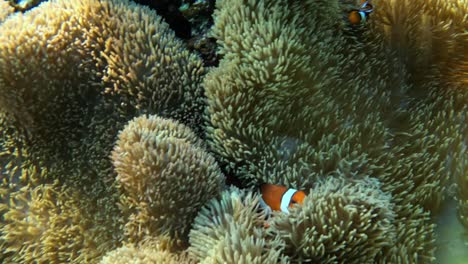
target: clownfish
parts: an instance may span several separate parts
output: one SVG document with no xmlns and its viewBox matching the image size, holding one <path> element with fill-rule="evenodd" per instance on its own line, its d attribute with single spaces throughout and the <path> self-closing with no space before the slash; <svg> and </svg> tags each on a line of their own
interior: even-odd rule
<svg viewBox="0 0 468 264">
<path fill-rule="evenodd" d="M 369 15 L 373 10 L 373 6 L 367 1 L 362 1 L 361 7 L 359 9 L 355 9 L 351 10 L 348 14 L 348 18 L 349 22 L 353 25 L 364 24 L 367 20 Z"/>
<path fill-rule="evenodd" d="M 268 184 L 264 184 L 260 186 L 261 196 L 260 203 L 261 205 L 267 213 L 268 217 L 270 215 L 272 210 L 279 211 L 289 214 L 288 208 L 293 206 L 295 204 L 303 204 L 303 201 L 306 196 L 306 194 L 302 191 L 297 190 L 278 185 Z"/>
</svg>

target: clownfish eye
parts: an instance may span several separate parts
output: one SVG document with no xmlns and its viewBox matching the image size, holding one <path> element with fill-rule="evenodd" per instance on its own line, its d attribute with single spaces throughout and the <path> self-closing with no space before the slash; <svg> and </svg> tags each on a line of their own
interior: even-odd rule
<svg viewBox="0 0 468 264">
<path fill-rule="evenodd" d="M 292 199 L 291 204 L 296 204 L 297 202 L 293 200 Z"/>
</svg>

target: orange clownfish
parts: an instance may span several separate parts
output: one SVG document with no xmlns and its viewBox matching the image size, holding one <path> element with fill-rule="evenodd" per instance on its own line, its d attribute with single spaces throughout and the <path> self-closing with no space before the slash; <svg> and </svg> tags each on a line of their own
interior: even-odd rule
<svg viewBox="0 0 468 264">
<path fill-rule="evenodd" d="M 373 6 L 367 1 L 361 1 L 363 2 L 360 8 L 358 9 L 351 10 L 348 14 L 348 19 L 351 24 L 355 25 L 360 24 L 364 24 L 366 21 L 369 15 L 373 10 Z"/>
<path fill-rule="evenodd" d="M 303 191 L 300 191 L 293 189 L 288 188 L 284 186 L 269 184 L 264 184 L 260 186 L 261 196 L 260 203 L 264 208 L 268 215 L 272 212 L 270 210 L 281 211 L 287 214 L 289 213 L 288 208 L 296 204 L 303 204 L 303 201 L 306 195 Z"/>
</svg>

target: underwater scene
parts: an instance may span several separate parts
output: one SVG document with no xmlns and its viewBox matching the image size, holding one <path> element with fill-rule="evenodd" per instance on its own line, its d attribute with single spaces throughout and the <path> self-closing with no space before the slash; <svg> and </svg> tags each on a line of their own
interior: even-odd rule
<svg viewBox="0 0 468 264">
<path fill-rule="evenodd" d="M 35 263 L 157 264 L 202 263 L 266 264 L 275 263 L 421 263 L 468 264 L 468 0 L 50 0 L 0 0 L 0 264 Z"/>
</svg>

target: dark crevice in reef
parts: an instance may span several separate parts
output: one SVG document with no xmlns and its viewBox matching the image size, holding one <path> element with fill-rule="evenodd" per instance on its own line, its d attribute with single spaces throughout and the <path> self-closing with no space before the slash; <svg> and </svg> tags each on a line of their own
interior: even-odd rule
<svg viewBox="0 0 468 264">
<path fill-rule="evenodd" d="M 175 32 L 176 36 L 182 39 L 186 40 L 191 38 L 191 27 L 190 23 L 187 18 L 184 17 L 180 11 L 179 8 L 183 2 L 180 0 L 160 0 L 156 1 L 152 0 L 132 0 L 135 2 L 149 7 L 157 11 L 158 15 L 164 18 L 165 22 L 169 24 L 170 28 Z"/>
<path fill-rule="evenodd" d="M 175 33 L 177 37 L 183 40 L 189 50 L 196 53 L 202 58 L 204 65 L 210 67 L 217 66 L 220 58 L 216 52 L 217 47 L 215 38 L 209 37 L 208 33 L 213 23 L 213 14 L 215 6 L 215 0 L 161 0 L 157 1 L 151 0 L 132 0 L 139 4 L 145 5 L 156 11 L 170 27 Z"/>
</svg>

